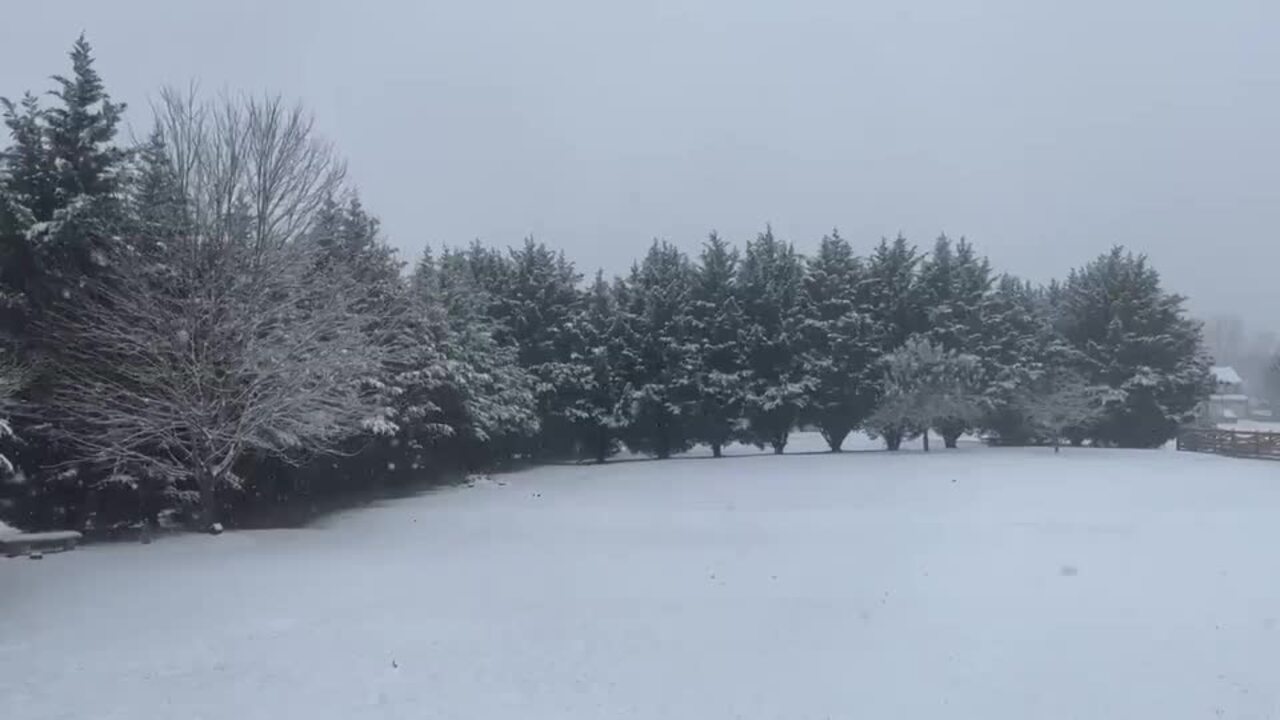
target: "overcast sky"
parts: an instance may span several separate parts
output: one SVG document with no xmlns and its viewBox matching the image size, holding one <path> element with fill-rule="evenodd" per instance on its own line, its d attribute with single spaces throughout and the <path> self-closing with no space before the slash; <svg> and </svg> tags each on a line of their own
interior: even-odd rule
<svg viewBox="0 0 1280 720">
<path fill-rule="evenodd" d="M 969 238 L 1001 268 L 1046 281 L 1119 242 L 1150 255 L 1172 288 L 1189 296 L 1200 314 L 1239 310 L 1253 327 L 1280 326 L 1280 4 L 1272 0 L 1133 0 L 850 2 L 716 0 L 711 2 L 564 0 L 441 3 L 418 0 L 216 0 L 53 0 L 5 4 L 0 31 L 0 95 L 48 87 L 44 76 L 67 69 L 64 54 L 79 31 L 87 31 L 110 91 L 131 104 L 130 121 L 144 133 L 147 100 L 160 85 L 199 78 L 206 89 L 279 90 L 308 104 L 322 129 L 347 157 L 366 204 L 383 219 L 388 238 L 411 258 L 427 243 L 517 243 L 529 233 L 563 249 L 585 270 L 621 271 L 656 236 L 695 251 L 711 228 L 741 243 L 766 224 L 807 251 L 834 225 L 864 251 L 882 236 L 900 232 L 924 246 L 941 232 Z"/>
</svg>

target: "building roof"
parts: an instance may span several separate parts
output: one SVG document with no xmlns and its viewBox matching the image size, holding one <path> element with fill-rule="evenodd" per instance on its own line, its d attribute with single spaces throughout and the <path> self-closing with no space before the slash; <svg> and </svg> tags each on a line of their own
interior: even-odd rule
<svg viewBox="0 0 1280 720">
<path fill-rule="evenodd" d="M 1223 384 L 1238 384 L 1244 382 L 1239 374 L 1230 366 L 1214 366 L 1210 369 L 1215 378 L 1216 382 Z"/>
</svg>

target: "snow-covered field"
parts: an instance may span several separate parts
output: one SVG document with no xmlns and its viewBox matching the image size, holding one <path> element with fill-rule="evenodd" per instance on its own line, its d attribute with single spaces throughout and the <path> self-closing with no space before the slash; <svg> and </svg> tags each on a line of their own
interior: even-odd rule
<svg viewBox="0 0 1280 720">
<path fill-rule="evenodd" d="M 327 719 L 880 718 L 1269 718 L 1280 710 L 1280 464 L 1182 453 L 968 448 L 947 452 L 810 454 L 546 467 L 338 515 L 311 529 L 177 537 L 150 545 L 93 546 L 40 561 L 0 560 L 0 719 L 105 718 Z M 809 436 L 796 449 L 821 445 Z"/>
</svg>

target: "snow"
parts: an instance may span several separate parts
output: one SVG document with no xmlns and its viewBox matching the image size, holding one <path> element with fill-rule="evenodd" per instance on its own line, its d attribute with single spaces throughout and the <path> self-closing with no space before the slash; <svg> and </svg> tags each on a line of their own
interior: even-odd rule
<svg viewBox="0 0 1280 720">
<path fill-rule="evenodd" d="M 1240 384 L 1244 381 L 1232 366 L 1212 366 L 1211 371 L 1217 383 L 1222 384 Z"/>
<path fill-rule="evenodd" d="M 1158 718 L 1269 717 L 1280 705 L 1280 577 L 1274 571 L 1280 491 L 1274 463 L 1163 451 L 990 449 L 971 445 L 954 451 L 859 452 L 550 466 L 502 476 L 505 481 L 443 490 L 341 514 L 308 529 L 180 536 L 153 545 L 97 544 L 38 563 L 0 560 L 0 717 L 25 719 L 169 717 L 249 720 L 387 718 L 786 718 Z M 801 434 L 788 449 L 820 449 L 821 439 Z"/>
<path fill-rule="evenodd" d="M 1 538 L 7 535 L 20 534 L 19 530 L 9 525 L 2 521 L 0 521 L 0 538 Z"/>
</svg>

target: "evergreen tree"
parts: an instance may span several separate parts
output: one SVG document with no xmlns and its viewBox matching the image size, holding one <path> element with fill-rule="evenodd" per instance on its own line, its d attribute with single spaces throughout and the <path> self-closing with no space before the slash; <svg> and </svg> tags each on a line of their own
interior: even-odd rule
<svg viewBox="0 0 1280 720">
<path fill-rule="evenodd" d="M 810 259 L 805 278 L 805 376 L 812 379 L 812 388 L 804 415 L 805 420 L 818 428 L 832 450 L 838 452 L 849 433 L 860 425 L 875 407 L 879 392 L 879 363 L 882 329 L 871 317 L 865 270 L 847 241 L 834 232 L 822 240 L 817 255 Z"/>
<path fill-rule="evenodd" d="M 23 229 L 33 257 L 33 273 L 24 290 L 40 305 L 74 290 L 80 278 L 111 262 L 114 249 L 109 239 L 120 230 L 125 216 L 120 200 L 128 163 L 128 152 L 114 143 L 124 105 L 112 102 L 96 70 L 90 46 L 82 35 L 71 49 L 72 76 L 53 76 L 58 88 L 50 94 L 61 101 L 43 112 L 27 100 L 20 115 L 6 102 L 6 110 L 23 169 L 8 194 L 25 202 L 27 224 Z"/>
<path fill-rule="evenodd" d="M 417 263 L 410 283 L 414 305 L 412 359 L 393 379 L 401 402 L 396 417 L 397 430 L 411 454 L 410 469 L 436 464 L 474 466 L 510 456 L 528 438 L 537 433 L 533 377 L 519 365 L 515 346 L 497 339 L 496 325 L 486 314 L 488 299 L 475 281 L 465 253 L 445 249 L 438 262 L 426 251 Z"/>
<path fill-rule="evenodd" d="M 891 243 L 883 239 L 868 260 L 867 285 L 869 308 L 874 320 L 885 330 L 882 340 L 881 351 L 886 354 L 896 350 L 912 335 L 928 329 L 917 273 L 920 257 L 915 247 L 899 236 Z"/>
<path fill-rule="evenodd" d="M 53 156 L 57 191 L 67 204 L 77 197 L 110 197 L 118 190 L 127 153 L 113 143 L 125 105 L 112 102 L 99 75 L 95 70 L 91 47 L 81 34 L 70 53 L 73 73 L 70 77 L 54 76 L 59 88 L 52 93 L 63 102 L 49 111 L 47 125 L 49 150 Z"/>
<path fill-rule="evenodd" d="M 747 245 L 745 255 L 739 270 L 739 287 L 744 319 L 743 345 L 749 377 L 745 405 L 749 440 L 760 447 L 771 446 L 776 454 L 781 454 L 812 390 L 813 380 L 804 375 L 803 352 L 803 262 L 792 246 L 775 238 L 770 227 Z"/>
<path fill-rule="evenodd" d="M 612 286 L 605 280 L 602 272 L 598 272 L 587 294 L 585 305 L 579 323 L 583 349 L 581 363 L 589 369 L 589 377 L 576 414 L 576 422 L 584 455 L 602 463 L 617 450 L 618 439 L 626 432 L 628 414 L 623 407 L 624 393 L 621 358 L 622 350 L 616 286 Z"/>
<path fill-rule="evenodd" d="M 694 274 L 687 257 L 673 244 L 655 241 L 643 261 L 633 267 L 628 282 L 627 304 L 618 307 L 631 357 L 625 377 L 629 415 L 626 443 L 633 450 L 665 458 L 688 449 L 692 443 L 690 423 L 695 405 L 697 345 L 691 340 L 691 320 L 688 313 Z"/>
<path fill-rule="evenodd" d="M 131 220 L 129 239 L 134 242 L 144 241 L 152 246 L 133 248 L 146 255 L 157 255 L 155 244 L 164 244 L 188 229 L 186 219 L 186 205 L 180 184 L 168 154 L 168 147 L 162 132 L 158 127 L 137 152 L 134 176 L 128 192 L 128 215 Z"/>
<path fill-rule="evenodd" d="M 1024 399 L 1033 382 L 1053 366 L 1072 366 L 1069 348 L 1053 328 L 1050 308 L 1046 293 L 1015 277 L 1007 274 L 999 277 L 984 307 L 984 320 L 978 347 L 973 352 L 982 359 L 984 374 L 984 412 L 980 425 L 990 434 L 993 441 L 1005 445 L 1027 444 L 1035 440 L 1037 433 L 1034 421 L 1027 414 Z"/>
<path fill-rule="evenodd" d="M 122 200 L 128 153 L 114 143 L 122 106 L 111 102 L 94 67 L 89 45 L 81 37 L 70 52 L 73 72 L 70 78 L 56 77 L 55 104 L 47 109 L 29 92 L 18 103 L 0 99 L 12 143 L 0 155 L 0 342 L 24 365 L 35 368 L 22 394 L 27 407 L 41 408 L 55 380 L 44 357 L 59 332 L 48 328 L 51 307 L 79 303 L 78 292 L 114 261 L 119 250 L 111 240 L 127 228 Z M 92 489 L 78 467 L 50 468 L 67 463 L 68 450 L 49 436 L 50 424 L 15 417 L 23 443 L 9 452 L 37 499 L 39 518 L 31 525 L 82 525 L 90 512 Z"/>
<path fill-rule="evenodd" d="M 457 251 L 446 251 L 441 257 L 439 272 L 440 293 L 448 325 L 448 333 L 444 346 L 452 387 L 462 405 L 464 419 L 461 426 L 462 437 L 467 441 L 466 454 L 472 464 L 507 457 L 539 430 L 535 409 L 534 378 L 518 364 L 517 348 L 498 339 L 495 324 L 485 314 L 487 299 L 472 275 L 465 255 Z"/>
<path fill-rule="evenodd" d="M 1182 297 L 1163 291 L 1158 274 L 1143 256 L 1135 256 L 1118 246 L 1082 268 L 1072 271 L 1061 291 L 1059 323 L 1062 334 L 1080 356 L 1081 372 L 1088 383 L 1108 388 L 1102 415 L 1088 430 L 1088 436 L 1098 444 L 1126 447 L 1157 447 L 1173 437 L 1179 425 L 1190 421 L 1199 402 L 1207 395 L 1211 386 L 1199 324 L 1185 315 Z"/>
<path fill-rule="evenodd" d="M 499 342 L 512 343 L 517 348 L 519 364 L 535 376 L 540 433 L 531 451 L 546 456 L 567 456 L 573 454 L 576 440 L 573 426 L 579 419 L 576 407 L 588 390 L 590 369 L 584 362 L 577 320 L 581 315 L 583 297 L 577 287 L 581 277 L 563 254 L 554 252 L 544 244 L 528 239 L 520 249 L 511 251 L 505 262 L 499 263 L 485 252 L 468 252 L 468 262 L 481 276 L 480 284 L 491 291 L 490 313 L 499 323 L 496 330 Z"/>
<path fill-rule="evenodd" d="M 716 458 L 721 456 L 723 447 L 741 435 L 743 428 L 745 389 L 750 379 L 745 367 L 742 340 L 743 318 L 735 283 L 739 262 L 739 254 L 713 231 L 704 246 L 695 274 L 689 309 L 692 337 L 696 347 L 692 434 L 694 440 L 707 444 Z"/>
<path fill-rule="evenodd" d="M 989 320 L 987 304 L 992 282 L 989 262 L 975 253 L 971 245 L 962 239 L 954 246 L 944 234 L 936 242 L 933 252 L 923 260 L 919 275 L 919 297 L 924 309 L 927 337 L 947 351 L 973 355 L 987 361 L 987 356 L 980 353 L 983 344 L 985 325 Z M 959 436 L 970 429 L 971 416 L 963 417 L 940 417 L 934 429 L 942 436 L 947 447 L 954 447 Z M 982 377 L 994 382 L 999 369 L 994 362 L 984 362 Z"/>
</svg>

